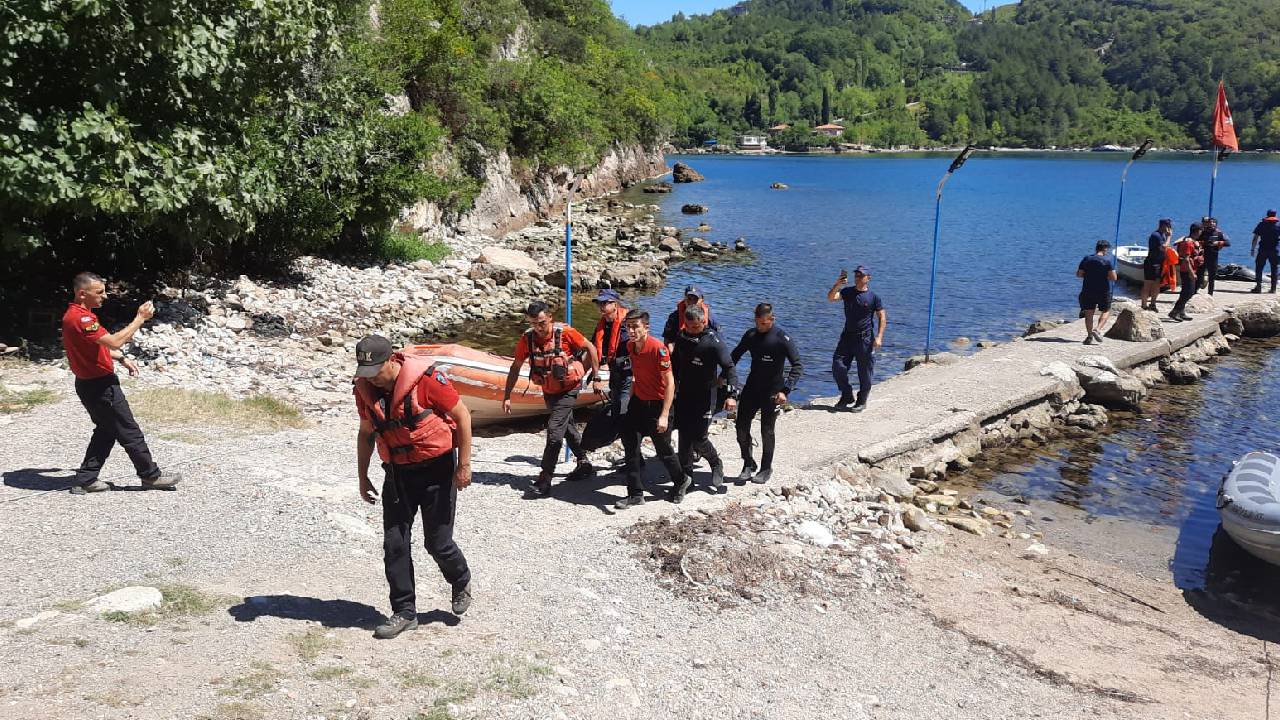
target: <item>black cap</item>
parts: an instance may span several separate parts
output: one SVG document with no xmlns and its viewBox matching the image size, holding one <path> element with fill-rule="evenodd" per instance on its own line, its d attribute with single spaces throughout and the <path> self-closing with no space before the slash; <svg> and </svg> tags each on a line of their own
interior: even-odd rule
<svg viewBox="0 0 1280 720">
<path fill-rule="evenodd" d="M 1266 217 L 1273 217 L 1277 216 L 1277 211 L 1273 209 L 1269 209 L 1266 214 Z"/>
<path fill-rule="evenodd" d="M 383 365 L 392 356 L 393 348 L 389 340 L 379 335 L 370 335 L 361 339 L 356 346 L 357 368 L 355 377 L 371 377 L 377 374 Z"/>
<path fill-rule="evenodd" d="M 702 292 L 695 286 L 691 284 L 684 289 L 684 293 L 685 297 L 692 296 L 702 299 L 704 297 Z"/>
</svg>

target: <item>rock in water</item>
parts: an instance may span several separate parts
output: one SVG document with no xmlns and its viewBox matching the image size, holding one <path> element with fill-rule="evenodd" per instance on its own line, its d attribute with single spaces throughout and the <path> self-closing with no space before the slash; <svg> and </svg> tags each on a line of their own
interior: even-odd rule
<svg viewBox="0 0 1280 720">
<path fill-rule="evenodd" d="M 1243 324 L 1239 317 L 1233 315 L 1227 318 L 1220 323 L 1220 330 L 1224 336 L 1230 336 L 1243 337 L 1245 332 Z"/>
<path fill-rule="evenodd" d="M 1138 409 L 1147 392 L 1146 386 L 1139 380 L 1131 375 L 1114 373 L 1106 370 L 1088 367 L 1076 367 L 1075 371 L 1088 401 L 1106 406 L 1128 409 Z"/>
<path fill-rule="evenodd" d="M 773 182 L 770 187 L 771 189 L 780 190 L 784 190 L 789 188 L 786 184 L 779 182 Z"/>
<path fill-rule="evenodd" d="M 1202 373 L 1200 366 L 1195 363 L 1188 361 L 1177 361 L 1169 363 L 1162 369 L 1166 377 L 1171 384 L 1177 384 L 1181 385 L 1192 384 L 1200 380 Z"/>
<path fill-rule="evenodd" d="M 1106 337 L 1118 340 L 1134 342 L 1150 342 L 1164 338 L 1164 331 L 1158 315 L 1152 311 L 1142 310 L 1132 303 L 1117 304 L 1118 310 L 1116 314 L 1116 318 L 1110 329 L 1106 333 Z"/>
<path fill-rule="evenodd" d="M 658 245 L 659 249 L 669 253 L 674 253 L 682 251 L 682 247 L 678 239 L 672 236 L 668 236 L 661 239 Z"/>
<path fill-rule="evenodd" d="M 672 173 L 674 183 L 689 183 L 702 181 L 706 178 L 701 174 L 683 162 L 677 162 L 673 167 Z"/>
<path fill-rule="evenodd" d="M 670 183 L 662 182 L 658 182 L 650 185 L 646 185 L 642 188 L 642 192 L 654 194 L 664 194 L 673 192 L 673 187 Z"/>
<path fill-rule="evenodd" d="M 158 609 L 164 599 L 160 591 L 154 587 L 138 586 L 133 586 L 120 589 L 92 599 L 85 603 L 84 608 L 92 612 L 101 613 L 115 612 L 130 613 L 143 612 Z"/>
<path fill-rule="evenodd" d="M 706 205 L 698 204 L 684 204 L 681 209 L 682 213 L 687 214 L 702 214 L 708 212 L 708 208 Z"/>
<path fill-rule="evenodd" d="M 747 243 L 745 237 L 738 237 L 734 243 L 734 252 L 745 252 L 751 250 Z"/>
<path fill-rule="evenodd" d="M 1280 333 L 1280 312 L 1275 301 L 1267 300 L 1249 300 L 1234 306 L 1234 316 L 1240 322 L 1244 337 L 1262 338 L 1274 336 Z"/>
</svg>

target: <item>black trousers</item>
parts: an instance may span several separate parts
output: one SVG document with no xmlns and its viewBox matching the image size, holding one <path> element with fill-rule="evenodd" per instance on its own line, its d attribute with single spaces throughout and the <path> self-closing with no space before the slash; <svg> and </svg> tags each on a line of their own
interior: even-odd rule
<svg viewBox="0 0 1280 720">
<path fill-rule="evenodd" d="M 565 440 L 572 453 L 579 459 L 586 457 L 581 445 L 581 432 L 573 421 L 573 411 L 580 391 L 576 390 L 567 393 L 556 395 L 544 395 L 545 404 L 551 411 L 547 424 L 547 437 L 540 465 L 543 472 L 549 474 L 553 473 Z"/>
<path fill-rule="evenodd" d="M 1189 271 L 1179 271 L 1180 294 L 1170 314 L 1176 316 L 1184 312 L 1188 301 L 1195 295 L 1197 290 L 1196 279 L 1193 273 Z"/>
<path fill-rule="evenodd" d="M 735 425 L 738 442 L 744 463 L 751 466 L 755 465 L 752 456 L 752 448 L 751 425 L 757 413 L 760 415 L 761 423 L 762 456 L 760 466 L 764 469 L 770 469 L 774 453 L 775 441 L 775 426 L 778 413 L 778 408 L 774 401 L 774 393 L 765 393 L 750 391 L 745 391 L 739 398 Z"/>
<path fill-rule="evenodd" d="M 723 468 L 722 462 L 714 446 L 709 439 L 709 428 L 714 412 L 714 396 L 709 392 L 699 392 L 690 393 L 696 397 L 694 402 L 677 398 L 674 413 L 675 418 L 674 425 L 678 433 L 677 444 L 677 458 L 685 474 L 691 474 L 694 464 L 693 455 L 694 451 L 707 460 L 712 469 Z M 696 402 L 705 399 L 705 402 Z"/>
<path fill-rule="evenodd" d="M 412 466 L 395 466 L 384 463 L 385 478 L 382 491 L 384 539 L 384 569 L 390 588 L 390 602 L 393 613 L 416 613 L 416 597 L 412 550 L 412 527 L 419 510 L 422 515 L 425 547 L 438 566 L 446 581 L 455 586 L 469 583 L 471 576 L 465 557 L 453 538 L 457 493 L 452 481 L 456 460 L 455 452 L 450 452 L 435 459 Z"/>
<path fill-rule="evenodd" d="M 642 472 L 643 468 L 643 457 L 641 453 L 641 444 L 644 436 L 652 439 L 659 459 L 665 467 L 671 480 L 677 483 L 682 476 L 681 466 L 671 442 L 670 429 L 663 433 L 658 433 L 656 425 L 662 409 L 663 400 L 644 400 L 633 397 L 630 402 L 627 415 L 627 422 L 622 436 L 626 459 L 627 487 L 629 496 L 638 496 L 643 494 Z"/>
<path fill-rule="evenodd" d="M 1215 284 L 1215 278 L 1218 267 L 1218 256 L 1215 254 L 1211 256 L 1206 253 L 1203 264 L 1196 274 L 1197 284 L 1197 288 L 1202 289 L 1207 287 L 1207 291 L 1209 295 L 1214 294 Z"/>
<path fill-rule="evenodd" d="M 626 416 L 631 398 L 632 384 L 632 376 L 628 373 L 615 372 L 610 375 L 608 404 L 588 421 L 582 434 L 580 445 L 585 454 L 607 446 L 622 435 Z"/>
<path fill-rule="evenodd" d="M 1273 293 L 1277 288 L 1277 265 L 1280 264 L 1280 250 L 1274 249 L 1266 250 L 1258 248 L 1255 264 L 1255 274 L 1257 286 L 1261 288 L 1263 276 L 1263 270 L 1269 262 L 1270 266 L 1270 288 Z"/>
<path fill-rule="evenodd" d="M 132 462 L 138 477 L 144 479 L 153 479 L 161 474 L 160 469 L 153 460 L 143 434 L 132 413 L 117 376 L 112 374 L 99 378 L 75 381 L 76 392 L 93 422 L 95 427 L 83 460 L 77 474 L 77 481 L 85 485 L 98 479 L 101 470 L 117 441 L 122 446 Z"/>
</svg>

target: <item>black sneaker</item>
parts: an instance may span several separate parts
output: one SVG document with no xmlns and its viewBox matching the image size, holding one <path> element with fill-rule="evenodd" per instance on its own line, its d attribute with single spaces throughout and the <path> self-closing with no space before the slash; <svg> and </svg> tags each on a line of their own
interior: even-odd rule
<svg viewBox="0 0 1280 720">
<path fill-rule="evenodd" d="M 846 408 L 854 402 L 854 398 L 852 393 L 843 393 L 840 397 L 835 406 L 836 408 L 841 409 Z"/>
<path fill-rule="evenodd" d="M 551 491 L 552 483 L 550 474 L 543 472 L 538 477 L 531 489 L 531 493 L 534 497 L 541 498 L 547 498 L 551 497 Z"/>
<path fill-rule="evenodd" d="M 742 471 L 736 476 L 736 482 L 740 485 L 745 484 L 749 479 L 750 481 L 757 470 L 756 465 L 749 463 L 744 465 Z"/>
<path fill-rule="evenodd" d="M 754 484 L 764 484 L 768 482 L 771 477 L 771 468 L 765 468 L 755 473 L 751 480 Z"/>
<path fill-rule="evenodd" d="M 1257 285 L 1257 286 L 1250 290 L 1250 293 L 1255 294 L 1261 294 L 1262 290 L 1261 285 Z"/>
<path fill-rule="evenodd" d="M 1105 341 L 1102 334 L 1101 331 L 1096 330 L 1091 334 L 1095 340 L 1096 344 L 1101 344 Z"/>
<path fill-rule="evenodd" d="M 1092 345 L 1096 344 L 1093 334 L 1089 333 L 1083 343 L 1085 345 Z"/>
<path fill-rule="evenodd" d="M 624 510 L 635 506 L 642 505 L 646 502 L 643 493 L 639 495 L 630 495 L 618 501 L 614 505 L 615 509 Z"/>
<path fill-rule="evenodd" d="M 1170 319 L 1178 322 L 1182 322 L 1184 321 L 1182 316 L 1171 311 L 1168 315 Z"/>
<path fill-rule="evenodd" d="M 584 461 L 578 464 L 566 477 L 566 481 L 573 482 L 587 480 L 595 477 L 595 470 L 593 466 L 590 462 Z"/>
<path fill-rule="evenodd" d="M 460 587 L 455 586 L 452 591 L 451 608 L 454 615 L 460 616 L 466 613 L 472 603 L 471 584 L 472 583 L 468 582 Z"/>
<path fill-rule="evenodd" d="M 383 623 L 377 626 L 374 631 L 374 637 L 378 639 L 392 639 L 404 632 L 417 629 L 418 625 L 416 614 L 408 614 L 396 613 L 391 616 Z"/>
<path fill-rule="evenodd" d="M 686 475 L 681 477 L 666 495 L 666 499 L 673 504 L 678 504 L 682 502 L 688 489 L 692 483 L 691 476 Z"/>
<path fill-rule="evenodd" d="M 727 492 L 724 483 L 725 478 L 722 466 L 717 466 L 712 468 L 712 473 L 710 481 L 712 489 L 715 494 L 722 494 Z"/>
<path fill-rule="evenodd" d="M 854 413 L 861 413 L 866 409 L 867 405 L 866 401 L 860 401 L 849 410 Z"/>
</svg>

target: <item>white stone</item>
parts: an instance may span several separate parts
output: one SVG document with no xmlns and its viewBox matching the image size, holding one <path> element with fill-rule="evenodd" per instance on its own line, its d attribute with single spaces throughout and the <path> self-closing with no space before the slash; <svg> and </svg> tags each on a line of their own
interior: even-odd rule
<svg viewBox="0 0 1280 720">
<path fill-rule="evenodd" d="M 163 597 L 160 591 L 154 587 L 138 586 L 133 586 L 120 589 L 104 595 L 96 597 L 85 603 L 84 608 L 92 612 L 99 613 L 117 612 L 130 613 L 144 612 L 156 609 L 162 604 Z"/>
<path fill-rule="evenodd" d="M 1044 545 L 1040 543 L 1033 543 L 1024 549 L 1022 555 L 1028 558 L 1042 557 L 1049 554 L 1049 549 Z"/>
<path fill-rule="evenodd" d="M 820 547 L 828 547 L 835 542 L 835 538 L 832 532 L 824 525 L 816 521 L 811 520 L 807 520 L 800 523 L 796 528 L 797 535 Z"/>
<path fill-rule="evenodd" d="M 360 518 L 342 513 L 330 512 L 326 516 L 342 529 L 356 535 L 368 537 L 374 537 L 379 534 L 364 520 Z"/>
<path fill-rule="evenodd" d="M 1075 373 L 1070 366 L 1060 361 L 1056 361 L 1040 367 L 1040 375 L 1045 376 L 1051 376 L 1065 383 L 1075 383 L 1077 379 Z"/>
<path fill-rule="evenodd" d="M 15 621 L 13 625 L 16 629 L 21 630 L 28 629 L 39 623 L 58 617 L 63 613 L 56 611 L 43 611 L 33 616 Z"/>
</svg>

